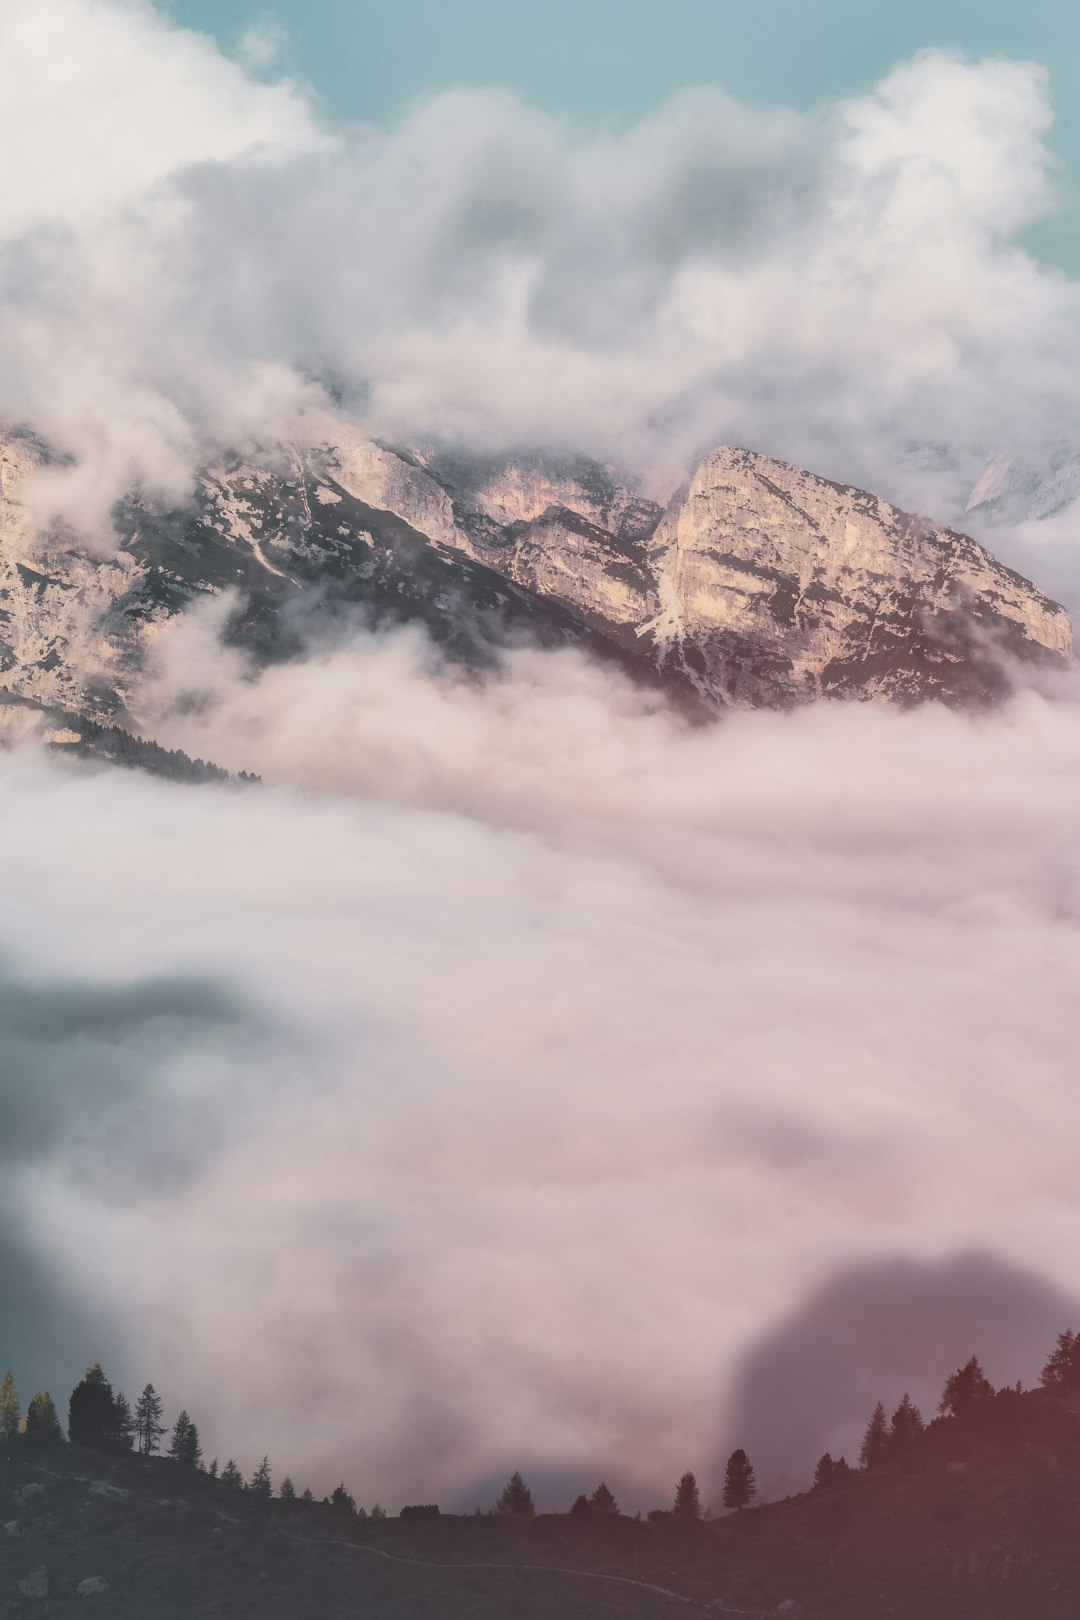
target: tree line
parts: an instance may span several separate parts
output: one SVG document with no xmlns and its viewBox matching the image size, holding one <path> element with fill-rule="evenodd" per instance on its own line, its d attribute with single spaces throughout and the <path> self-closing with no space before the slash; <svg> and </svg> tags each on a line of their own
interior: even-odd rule
<svg viewBox="0 0 1080 1620">
<path fill-rule="evenodd" d="M 220 1480 L 223 1486 L 266 1500 L 306 1503 L 318 1501 L 309 1486 L 298 1493 L 287 1475 L 275 1493 L 269 1459 L 266 1455 L 247 1480 L 233 1457 L 219 1469 L 218 1458 L 205 1462 L 198 1426 L 183 1408 L 170 1431 L 163 1421 L 164 1405 L 152 1383 L 147 1383 L 132 1407 L 123 1393 L 115 1391 L 99 1363 L 93 1364 L 73 1390 L 68 1403 L 66 1440 L 73 1445 L 152 1457 L 169 1435 L 162 1454 L 182 1469 Z M 54 1402 L 47 1390 L 34 1394 L 24 1413 L 11 1369 L 0 1380 L 0 1445 L 18 1445 L 33 1449 L 65 1444 L 65 1434 Z M 975 1355 L 947 1377 L 937 1409 L 938 1417 L 977 1420 L 1005 1410 L 1024 1393 L 1021 1383 L 995 1390 Z M 859 1468 L 871 1469 L 907 1451 L 928 1426 L 907 1391 L 890 1416 L 881 1400 L 875 1404 L 859 1452 Z M 1080 1335 L 1069 1329 L 1060 1334 L 1038 1377 L 1042 1388 L 1059 1393 L 1080 1392 Z M 752 1504 L 758 1493 L 754 1467 L 741 1447 L 730 1454 L 725 1467 L 722 1498 L 724 1507 L 736 1512 Z M 686 1471 L 677 1483 L 671 1507 L 650 1510 L 647 1519 L 688 1524 L 708 1518 L 694 1473 Z M 535 1515 L 534 1499 L 520 1472 L 513 1473 L 490 1512 L 502 1516 L 530 1518 Z M 602 1480 L 591 1494 L 580 1493 L 570 1508 L 571 1517 L 601 1520 L 619 1516 L 621 1510 L 610 1487 Z M 370 1511 L 359 1507 L 342 1481 L 321 1503 L 345 1515 L 378 1520 L 387 1516 L 378 1501 Z M 816 1464 L 812 1489 L 822 1490 L 854 1472 L 843 1456 L 834 1460 L 827 1451 Z M 440 1513 L 436 1504 L 415 1504 L 402 1509 L 402 1517 L 432 1517 Z"/>
</svg>

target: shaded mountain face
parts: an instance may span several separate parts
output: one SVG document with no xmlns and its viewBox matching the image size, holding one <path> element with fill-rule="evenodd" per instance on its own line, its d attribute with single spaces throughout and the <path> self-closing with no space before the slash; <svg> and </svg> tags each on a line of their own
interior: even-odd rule
<svg viewBox="0 0 1080 1620">
<path fill-rule="evenodd" d="M 700 708 L 788 704 L 823 697 L 981 702 L 1006 689 L 1010 661 L 1061 663 L 1071 655 L 1071 630 L 1064 610 L 970 539 L 894 508 L 873 496 L 750 452 L 724 448 L 706 458 L 665 509 L 642 497 L 633 480 L 585 458 L 535 454 L 476 457 L 435 449 L 382 447 L 341 423 L 323 423 L 309 444 L 282 446 L 254 461 L 226 460 L 202 472 L 193 502 L 173 510 L 133 492 L 117 509 L 117 549 L 103 559 L 60 535 L 39 534 L 19 496 L 26 479 L 49 458 L 47 448 L 27 433 L 0 436 L 0 683 L 37 700 L 107 721 L 131 709 L 148 648 L 162 622 L 230 586 L 240 593 L 229 636 L 264 660 L 292 656 L 310 617 L 360 616 L 367 625 L 420 622 L 449 656 L 481 667 L 513 641 L 584 648 Z"/>
</svg>

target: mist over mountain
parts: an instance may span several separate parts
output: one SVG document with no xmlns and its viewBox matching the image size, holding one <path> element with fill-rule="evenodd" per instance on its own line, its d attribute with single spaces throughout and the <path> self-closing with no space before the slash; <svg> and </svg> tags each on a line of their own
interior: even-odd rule
<svg viewBox="0 0 1080 1620">
<path fill-rule="evenodd" d="M 1077 608 L 1080 284 L 1038 262 L 1023 233 L 1056 206 L 1045 73 L 1035 64 L 921 53 L 865 92 L 803 112 L 746 106 L 718 87 L 691 88 L 628 128 L 560 118 L 503 91 L 446 90 L 388 127 L 328 128 L 304 86 L 261 78 L 146 0 L 38 0 L 0 14 L 6 187 L 0 200 L 0 1035 L 0 1244 L 19 1354 L 61 1386 L 99 1355 L 126 1387 L 150 1364 L 252 1468 L 267 1445 L 329 1488 L 344 1469 L 358 1492 L 467 1505 L 522 1466 L 543 1503 L 595 1472 L 644 1502 L 689 1464 L 705 1478 L 744 1419 L 777 1491 L 864 1424 L 867 1389 L 897 1401 L 927 1342 L 960 1359 L 973 1326 L 995 1382 L 1021 1377 L 1027 1320 L 1048 1329 L 1075 1294 L 1075 990 L 1080 963 L 1080 703 L 1068 615 Z M 772 1421 L 796 1383 L 814 1416 L 796 1432 Z"/>
</svg>

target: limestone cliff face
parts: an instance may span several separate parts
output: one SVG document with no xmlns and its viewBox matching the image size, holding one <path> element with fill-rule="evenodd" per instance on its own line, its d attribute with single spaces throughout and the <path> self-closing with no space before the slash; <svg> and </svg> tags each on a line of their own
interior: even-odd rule
<svg viewBox="0 0 1080 1620">
<path fill-rule="evenodd" d="M 702 690 L 718 702 L 773 703 L 833 695 L 907 700 L 990 696 L 1001 683 L 1003 659 L 1069 658 L 1072 632 L 1064 610 L 966 536 L 898 510 L 878 498 L 748 451 L 723 448 L 702 461 L 686 490 L 673 500 L 651 540 L 650 553 L 660 586 L 663 608 L 649 626 L 661 659 L 685 667 Z"/>
<path fill-rule="evenodd" d="M 40 535 L 21 496 L 27 477 L 49 457 L 45 447 L 27 433 L 0 435 L 0 685 L 101 721 L 130 713 L 148 647 L 161 624 L 199 598 L 235 586 L 240 603 L 231 634 L 263 658 L 294 653 L 296 613 L 311 590 L 321 612 L 358 613 L 370 624 L 419 620 L 452 656 L 480 663 L 508 638 L 582 647 L 701 706 L 785 704 L 817 698 L 987 700 L 1004 689 L 1017 660 L 1063 662 L 1072 652 L 1066 613 L 969 538 L 897 510 L 876 497 L 753 453 L 724 447 L 705 459 L 665 510 L 643 498 L 632 478 L 584 458 L 541 455 L 474 456 L 379 446 L 342 423 L 324 420 L 306 443 L 278 446 L 254 463 L 229 459 L 203 472 L 192 504 L 170 511 L 132 491 L 119 510 L 116 550 L 101 558 L 57 535 Z"/>
</svg>

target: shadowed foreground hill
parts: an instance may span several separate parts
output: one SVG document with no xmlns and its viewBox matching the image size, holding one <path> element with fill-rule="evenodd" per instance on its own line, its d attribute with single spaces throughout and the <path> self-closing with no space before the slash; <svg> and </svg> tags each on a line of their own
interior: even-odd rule
<svg viewBox="0 0 1080 1620">
<path fill-rule="evenodd" d="M 939 1419 L 902 1456 L 811 1493 L 699 1525 L 549 1515 L 526 1521 L 489 1516 L 363 1521 L 316 1503 L 262 1501 L 168 1462 L 64 1446 L 43 1454 L 14 1444 L 0 1459 L 0 1613 L 58 1617 L 98 1614 L 111 1620 L 308 1620 L 423 1620 L 587 1620 L 656 1620 L 680 1614 L 773 1613 L 793 1599 L 805 1620 L 1073 1620 L 1080 1610 L 1080 1417 L 1076 1399 L 1035 1390 L 1002 1405 L 990 1424 Z M 76 1585 L 94 1575 L 109 1582 L 107 1594 L 80 1598 Z M 47 1595 L 20 1592 L 20 1585 L 39 1569 L 46 1573 Z"/>
</svg>

